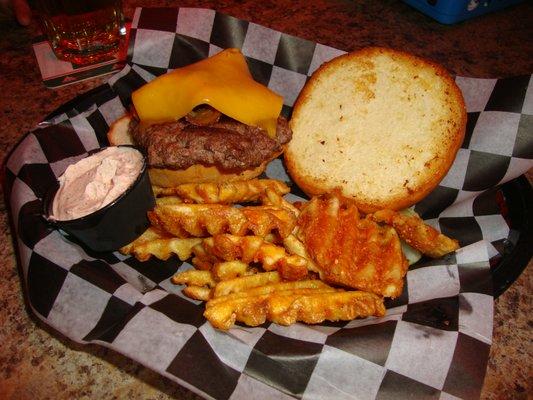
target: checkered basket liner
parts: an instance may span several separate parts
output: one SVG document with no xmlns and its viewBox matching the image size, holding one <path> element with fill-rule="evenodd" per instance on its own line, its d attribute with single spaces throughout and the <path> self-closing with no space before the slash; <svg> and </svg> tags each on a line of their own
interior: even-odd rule
<svg viewBox="0 0 533 400">
<path fill-rule="evenodd" d="M 494 187 L 519 176 L 533 166 L 533 84 L 530 75 L 503 79 L 455 78 L 465 97 L 468 111 L 467 135 L 453 166 L 439 186 L 415 208 L 428 223 L 460 241 L 461 250 L 435 261 L 424 258 L 409 269 L 402 297 L 388 302 L 385 318 L 370 318 L 348 322 L 284 327 L 269 323 L 253 328 L 238 325 L 227 333 L 216 330 L 202 317 L 203 305 L 181 295 L 181 288 L 169 282 L 174 272 L 192 267 L 175 259 L 141 261 L 115 253 L 95 254 L 83 248 L 46 224 L 41 215 L 43 198 L 67 166 L 107 143 L 106 134 L 111 123 L 125 112 L 132 91 L 158 75 L 234 46 L 242 49 L 254 78 L 285 97 L 284 113 L 288 115 L 301 88 L 320 64 L 344 52 L 211 10 L 191 8 L 163 9 L 137 9 L 133 21 L 127 66 L 91 96 L 80 96 L 65 111 L 41 123 L 18 144 L 6 163 L 6 187 L 24 279 L 24 286 L 32 311 L 47 324 L 78 343 L 97 343 L 115 350 L 203 396 L 216 399 L 283 398 L 323 399 L 478 398 L 483 382 L 492 337 L 493 303 L 489 259 L 499 254 L 512 234 L 494 199 Z M 292 188 L 291 200 L 305 197 L 287 175 L 279 158 L 269 164 L 265 175 L 288 182 Z"/>
</svg>

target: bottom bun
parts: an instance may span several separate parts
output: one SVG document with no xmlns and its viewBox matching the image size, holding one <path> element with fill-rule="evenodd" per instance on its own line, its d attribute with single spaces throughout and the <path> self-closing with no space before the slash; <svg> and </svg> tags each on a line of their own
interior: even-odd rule
<svg viewBox="0 0 533 400">
<path fill-rule="evenodd" d="M 180 184 L 191 183 L 223 182 L 249 180 L 258 176 L 266 169 L 266 162 L 255 168 L 239 172 L 231 173 L 222 172 L 213 166 L 206 167 L 198 164 L 193 165 L 184 170 L 177 170 L 161 168 L 149 168 L 148 172 L 153 185 L 161 187 L 172 187 Z"/>
</svg>

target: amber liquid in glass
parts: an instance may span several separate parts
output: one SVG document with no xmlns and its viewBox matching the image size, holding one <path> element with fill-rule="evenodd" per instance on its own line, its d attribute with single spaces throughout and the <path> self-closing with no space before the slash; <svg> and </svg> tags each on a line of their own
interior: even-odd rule
<svg viewBox="0 0 533 400">
<path fill-rule="evenodd" d="M 121 7 L 121 0 L 39 0 L 38 4 L 42 19 L 45 32 L 56 55 L 60 59 L 81 65 L 112 59 L 118 50 L 125 33 L 124 20 Z"/>
</svg>

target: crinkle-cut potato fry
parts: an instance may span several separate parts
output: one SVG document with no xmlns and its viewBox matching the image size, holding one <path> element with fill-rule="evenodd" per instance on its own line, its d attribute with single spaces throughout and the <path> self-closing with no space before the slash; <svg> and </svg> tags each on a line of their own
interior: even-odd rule
<svg viewBox="0 0 533 400">
<path fill-rule="evenodd" d="M 193 265 L 196 269 L 203 270 L 211 270 L 216 263 L 221 262 L 218 258 L 211 254 L 207 252 L 203 245 L 203 240 L 193 247 L 192 251 L 194 256 L 191 261 Z"/>
<path fill-rule="evenodd" d="M 190 285 L 188 286 L 182 290 L 182 293 L 188 297 L 194 299 L 194 300 L 207 301 L 210 299 L 211 295 L 211 289 L 202 286 L 198 286 Z"/>
<path fill-rule="evenodd" d="M 229 329 L 237 320 L 251 326 L 257 326 L 268 320 L 281 325 L 289 325 L 299 321 L 311 324 L 321 323 L 325 320 L 333 321 L 350 320 L 361 317 L 376 316 L 382 316 L 386 313 L 383 303 L 383 298 L 371 293 L 355 291 L 327 291 L 323 289 L 303 289 L 300 293 L 288 292 L 274 292 L 263 295 L 239 298 L 219 303 L 209 306 L 211 300 L 206 303 L 206 308 L 204 315 L 214 327 L 225 330 Z"/>
<path fill-rule="evenodd" d="M 317 279 L 307 280 L 287 282 L 276 282 L 258 286 L 256 287 L 251 287 L 222 296 L 217 296 L 216 286 L 213 295 L 212 302 L 206 307 L 210 307 L 225 301 L 233 300 L 246 297 L 252 297 L 262 295 L 264 295 L 275 292 L 308 293 L 305 291 L 320 289 L 326 291 L 336 291 L 340 290 L 332 287 Z"/>
<path fill-rule="evenodd" d="M 239 260 L 234 260 L 232 261 L 227 261 L 219 262 L 214 264 L 212 269 L 212 273 L 215 278 L 220 281 L 227 280 L 242 276 L 249 274 L 250 268 L 248 263 L 243 262 Z"/>
<path fill-rule="evenodd" d="M 220 234 L 203 240 L 202 245 L 207 255 L 214 256 L 221 260 L 227 261 L 240 260 L 248 264 L 254 262 L 261 263 L 265 271 L 278 270 L 285 279 L 292 280 L 301 279 L 308 275 L 307 262 L 304 258 L 297 255 L 291 255 L 287 254 L 284 247 L 275 245 L 266 241 L 262 238 L 257 236 L 238 236 L 227 234 Z M 200 258 L 198 254 L 195 255 Z"/>
<path fill-rule="evenodd" d="M 167 197 L 162 197 L 156 198 L 156 204 L 159 205 L 168 205 L 179 204 L 183 204 L 183 200 L 178 197 L 174 196 L 165 196 Z"/>
<path fill-rule="evenodd" d="M 282 240 L 285 247 L 290 254 L 297 255 L 303 258 L 307 261 L 307 269 L 313 272 L 319 273 L 320 271 L 318 267 L 312 260 L 306 249 L 304 244 L 293 234 L 287 236 Z"/>
<path fill-rule="evenodd" d="M 270 284 L 280 282 L 281 278 L 277 271 L 272 271 L 270 272 L 265 272 L 218 282 L 213 291 L 213 298 L 224 296 L 244 291 L 252 288 L 269 285 Z"/>
<path fill-rule="evenodd" d="M 141 236 L 131 243 L 118 250 L 123 254 L 128 255 L 133 255 L 140 261 L 146 261 L 152 256 L 162 260 L 166 260 L 175 254 L 182 262 L 188 259 L 192 256 L 194 247 L 202 242 L 202 238 L 189 238 L 183 239 L 170 237 L 154 228 L 148 228 Z"/>
<path fill-rule="evenodd" d="M 177 196 L 186 201 L 190 202 L 206 204 L 231 204 L 257 201 L 266 189 L 281 194 L 289 193 L 290 189 L 286 184 L 278 180 L 266 179 L 253 179 L 246 181 L 223 182 L 217 183 L 197 183 L 183 184 L 175 187 L 167 188 L 154 188 L 154 193 L 158 196 Z"/>
<path fill-rule="evenodd" d="M 161 260 L 166 260 L 175 254 L 182 262 L 188 260 L 192 255 L 192 251 L 193 247 L 201 242 L 201 238 L 172 238 L 168 239 L 158 239 L 141 245 L 134 249 L 133 253 L 138 260 L 147 260 L 152 255 Z"/>
<path fill-rule="evenodd" d="M 280 193 L 274 190 L 267 188 L 261 196 L 261 202 L 263 205 L 267 205 L 279 207 L 290 211 L 296 216 L 298 217 L 300 210 L 291 203 L 284 199 Z"/>
<path fill-rule="evenodd" d="M 141 235 L 132 242 L 126 245 L 119 249 L 119 252 L 125 255 L 132 254 L 134 248 L 140 245 L 154 240 L 169 237 L 166 233 L 154 227 L 150 227 L 144 231 Z"/>
<path fill-rule="evenodd" d="M 216 285 L 216 281 L 210 271 L 199 270 L 193 269 L 188 270 L 176 273 L 170 280 L 175 284 L 183 284 L 195 286 L 207 286 L 211 288 Z"/>
<path fill-rule="evenodd" d="M 186 235 L 196 237 L 226 233 L 242 236 L 250 232 L 258 236 L 264 236 L 276 230 L 283 238 L 291 233 L 295 226 L 296 220 L 294 214 L 282 208 L 269 206 L 259 206 L 236 208 L 231 206 L 219 204 L 157 204 L 154 210 L 149 213 L 150 220 L 154 226 L 178 237 Z"/>
<path fill-rule="evenodd" d="M 162 196 L 175 196 L 175 194 L 173 190 L 168 190 L 169 188 L 159 186 L 155 185 L 152 185 L 152 191 L 154 195 L 156 198 Z"/>
<path fill-rule="evenodd" d="M 336 291 L 332 288 L 318 289 L 312 288 L 310 289 L 302 289 L 275 291 L 254 296 L 243 296 L 243 293 L 238 293 L 239 297 L 225 300 L 221 298 L 215 299 L 222 301 L 217 301 L 213 304 L 206 303 L 204 315 L 214 327 L 225 330 L 230 328 L 235 321 L 238 314 L 241 314 L 238 320 L 249 326 L 256 326 L 265 322 L 268 314 L 267 304 L 268 300 L 274 297 L 292 296 L 296 297 L 312 294 L 331 293 Z"/>
<path fill-rule="evenodd" d="M 147 216 L 150 222 L 154 228 L 165 233 L 168 236 L 180 238 L 188 238 L 192 236 L 184 229 L 178 225 L 174 226 L 172 232 L 168 232 L 165 228 L 163 223 L 160 219 L 158 214 L 153 211 L 148 211 Z"/>
<path fill-rule="evenodd" d="M 438 258 L 443 256 L 458 249 L 459 245 L 458 241 L 450 238 L 428 225 L 416 214 L 407 215 L 402 213 L 391 210 L 380 210 L 371 215 L 372 220 L 392 226 L 403 240 L 408 244 L 420 252 L 433 258 Z"/>
<path fill-rule="evenodd" d="M 286 237 L 294 230 L 296 223 L 296 216 L 290 211 L 283 208 L 273 206 L 263 205 L 264 206 L 246 207 L 240 208 L 248 220 L 248 229 L 255 235 L 264 237 L 273 232 L 277 233 L 282 237 Z"/>
<path fill-rule="evenodd" d="M 295 281 L 306 278 L 308 275 L 308 261 L 302 257 L 291 255 L 278 261 L 277 266 L 277 270 L 284 279 L 290 281 Z"/>
<path fill-rule="evenodd" d="M 273 233 L 269 233 L 263 237 L 264 241 L 275 244 L 280 244 L 284 241 L 283 240 L 278 234 Z"/>
</svg>

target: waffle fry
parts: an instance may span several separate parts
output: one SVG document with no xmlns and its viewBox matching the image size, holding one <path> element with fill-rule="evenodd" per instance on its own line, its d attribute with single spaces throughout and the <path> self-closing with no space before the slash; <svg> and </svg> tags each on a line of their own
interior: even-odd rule
<svg viewBox="0 0 533 400">
<path fill-rule="evenodd" d="M 207 308 L 226 301 L 242 298 L 268 294 L 275 292 L 291 291 L 294 292 L 299 290 L 322 289 L 328 291 L 336 291 L 340 289 L 335 289 L 321 281 L 316 279 L 312 280 L 307 280 L 288 282 L 277 282 L 269 283 L 254 287 L 239 287 L 240 290 L 221 296 L 216 294 L 220 292 L 214 291 L 213 298 Z"/>
<path fill-rule="evenodd" d="M 401 295 L 408 264 L 402 252 L 399 238 L 394 229 L 387 226 L 381 226 L 368 218 L 361 218 L 354 202 L 344 198 L 337 191 L 331 194 L 314 198 L 302 208 L 298 221 L 297 236 L 302 242 L 318 269 L 321 277 L 326 282 L 394 298 Z"/>
<path fill-rule="evenodd" d="M 133 250 L 134 248 L 149 242 L 157 239 L 161 239 L 167 237 L 165 233 L 153 227 L 149 227 L 144 233 L 132 242 L 126 245 L 119 249 L 119 253 L 120 252 L 125 255 L 133 254 Z"/>
<path fill-rule="evenodd" d="M 187 285 L 181 292 L 192 299 L 206 302 L 205 316 L 215 328 L 227 330 L 237 321 L 254 327 L 268 321 L 287 326 L 298 321 L 313 324 L 327 320 L 337 321 L 385 314 L 382 296 L 395 297 L 401 293 L 407 263 L 401 251 L 398 234 L 410 244 L 429 255 L 440 256 L 456 245 L 454 241 L 425 225 L 421 219 L 386 210 L 361 218 L 355 205 L 337 192 L 302 203 L 290 203 L 282 197 L 290 189 L 283 183 L 275 180 L 257 180 L 219 184 L 189 184 L 171 188 L 153 188 L 157 196 L 155 210 L 148 215 L 153 226 L 137 239 L 120 250 L 125 254 L 132 254 L 142 261 L 153 255 L 164 260 L 175 253 L 182 260 L 192 258 L 193 269 L 177 273 L 172 279 L 173 283 Z M 259 201 L 262 205 L 236 208 L 227 204 Z M 348 291 L 331 286 L 327 283 L 368 291 Z M 309 272 L 317 273 L 320 279 L 309 279 Z"/>
<path fill-rule="evenodd" d="M 192 269 L 176 273 L 171 279 L 171 282 L 178 285 L 183 284 L 187 285 L 182 291 L 183 294 L 192 299 L 203 301 L 207 301 L 211 296 L 212 288 L 216 285 L 216 281 L 210 271 Z"/>
<path fill-rule="evenodd" d="M 197 244 L 193 247 L 192 251 L 194 256 L 191 261 L 195 268 L 201 270 L 206 270 L 210 271 L 216 263 L 220 262 L 220 260 L 206 251 L 203 245 L 203 240 Z"/>
<path fill-rule="evenodd" d="M 228 261 L 239 260 L 248 264 L 252 262 L 261 263 L 264 270 L 269 271 L 278 270 L 285 279 L 292 280 L 303 279 L 307 274 L 307 261 L 303 258 L 297 255 L 290 255 L 286 253 L 285 248 L 265 241 L 264 239 L 258 236 L 238 236 L 227 234 L 221 234 L 202 240 L 202 246 L 206 256 L 214 256 L 221 260 Z"/>
<path fill-rule="evenodd" d="M 318 266 L 313 262 L 304 245 L 294 234 L 288 235 L 288 236 L 282 240 L 285 247 L 290 254 L 297 255 L 303 258 L 307 261 L 307 269 L 313 272 L 319 273 L 320 271 Z"/>
<path fill-rule="evenodd" d="M 374 221 L 391 225 L 405 242 L 422 253 L 434 258 L 438 258 L 458 249 L 459 245 L 457 241 L 446 236 L 427 224 L 416 214 L 407 215 L 391 210 L 379 210 L 370 216 Z"/>
<path fill-rule="evenodd" d="M 216 263 L 213 265 L 212 272 L 213 276 L 219 281 L 231 279 L 242 276 L 252 273 L 250 268 L 248 264 L 238 260 L 228 261 Z"/>
<path fill-rule="evenodd" d="M 175 196 L 175 191 L 171 188 L 164 187 L 153 185 L 152 187 L 152 191 L 154 195 L 156 198 L 162 196 Z"/>
<path fill-rule="evenodd" d="M 285 200 L 280 193 L 267 187 L 261 196 L 261 203 L 265 205 L 269 205 L 274 206 L 288 210 L 292 212 L 295 216 L 299 216 L 300 210 L 291 203 Z"/>
<path fill-rule="evenodd" d="M 254 179 L 247 181 L 242 181 L 215 183 L 185 184 L 170 188 L 154 188 L 154 193 L 158 196 L 177 196 L 182 199 L 189 202 L 208 204 L 230 204 L 257 201 L 263 193 L 267 189 L 275 193 L 282 194 L 287 194 L 290 190 L 287 185 L 280 181 L 268 179 Z"/>
<path fill-rule="evenodd" d="M 211 293 L 211 289 L 205 287 L 199 286 L 190 285 L 183 289 L 182 293 L 188 297 L 194 299 L 194 300 L 207 301 L 210 299 Z"/>
<path fill-rule="evenodd" d="M 218 283 L 213 290 L 213 297 L 225 296 L 230 294 L 244 291 L 248 289 L 267 285 L 272 283 L 276 283 L 282 281 L 279 273 L 275 271 L 271 271 L 233 279 L 223 281 Z"/>
<path fill-rule="evenodd" d="M 156 204 L 159 205 L 165 205 L 182 204 L 183 202 L 184 201 L 180 198 L 175 196 L 165 196 L 167 197 L 162 197 L 156 198 Z"/>
<path fill-rule="evenodd" d="M 173 224 L 172 231 L 167 231 L 165 228 L 165 223 L 160 218 L 158 214 L 154 211 L 148 211 L 147 215 L 152 227 L 154 227 L 158 230 L 164 232 L 169 236 L 180 238 L 188 238 L 192 236 L 182 227 L 178 224 Z"/>
<path fill-rule="evenodd" d="M 182 262 L 188 259 L 192 256 L 194 247 L 202 242 L 202 238 L 191 238 L 185 239 L 169 237 L 164 233 L 154 228 L 148 228 L 141 236 L 131 243 L 118 250 L 125 255 L 133 255 L 140 261 L 146 261 L 152 256 L 165 261 L 173 255 L 176 255 Z"/>
<path fill-rule="evenodd" d="M 198 237 L 227 233 L 242 236 L 249 232 L 259 236 L 264 236 L 274 231 L 285 237 L 292 232 L 295 225 L 295 217 L 291 212 L 277 207 L 265 206 L 235 208 L 227 205 L 215 204 L 157 204 L 153 212 L 149 213 L 150 220 L 154 226 L 177 237 L 185 237 L 189 236 Z"/>
<path fill-rule="evenodd" d="M 192 255 L 192 250 L 194 246 L 201 242 L 201 238 L 187 238 L 183 239 L 179 238 L 173 238 L 169 239 L 158 239 L 144 244 L 134 249 L 133 253 L 137 259 L 142 260 L 152 255 L 161 260 L 166 260 L 175 254 L 182 262 L 188 260 Z"/>
<path fill-rule="evenodd" d="M 212 325 L 219 329 L 228 330 L 237 320 L 253 327 L 262 324 L 268 320 L 281 325 L 289 325 L 299 321 L 314 324 L 327 320 L 331 321 L 350 320 L 361 317 L 376 316 L 384 316 L 385 310 L 382 298 L 370 293 L 355 291 L 332 291 L 328 289 L 301 289 L 297 290 L 276 291 L 266 294 L 254 296 L 248 296 L 220 302 L 209 305 L 215 299 L 208 301 L 204 315 Z"/>
<path fill-rule="evenodd" d="M 170 280 L 175 284 L 183 284 L 202 287 L 207 286 L 211 288 L 215 286 L 216 282 L 211 272 L 209 271 L 205 271 L 199 270 L 192 269 L 184 271 L 175 274 Z"/>
</svg>

